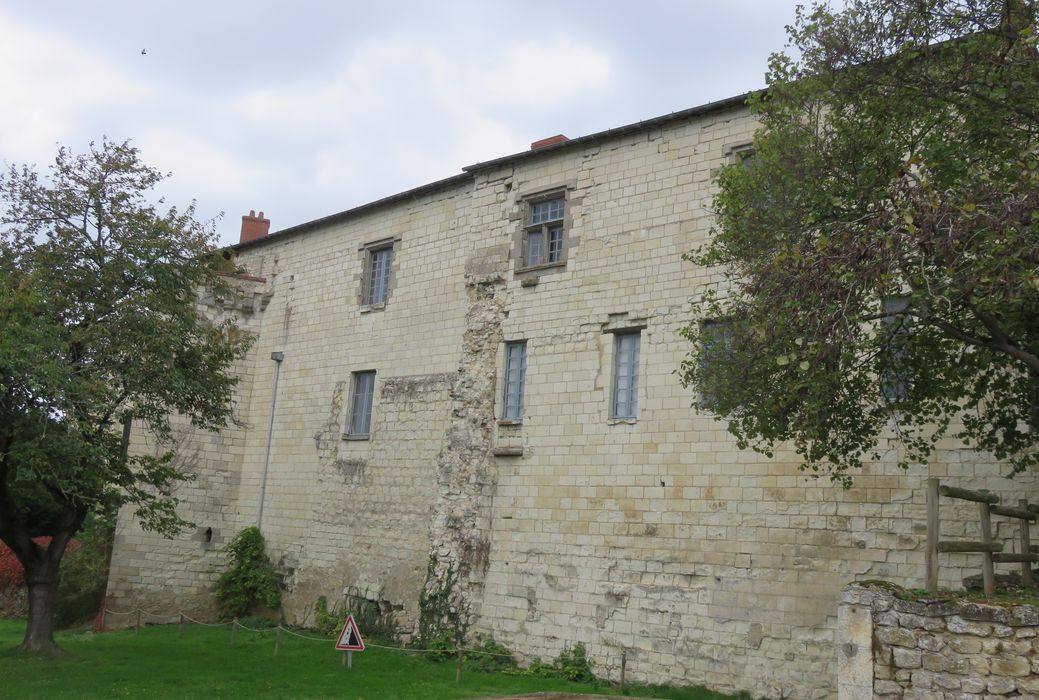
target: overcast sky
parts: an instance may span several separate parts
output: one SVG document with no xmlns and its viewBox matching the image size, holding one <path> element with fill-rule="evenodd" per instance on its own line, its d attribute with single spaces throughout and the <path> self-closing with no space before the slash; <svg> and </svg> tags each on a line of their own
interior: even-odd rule
<svg viewBox="0 0 1039 700">
<path fill-rule="evenodd" d="M 768 54 L 785 48 L 784 26 L 793 20 L 796 0 L 730 0 L 555 2 L 367 2 L 113 1 L 0 0 L 0 159 L 6 164 L 50 164 L 59 143 L 80 151 L 103 135 L 139 145 L 144 161 L 172 174 L 163 191 L 170 203 L 198 202 L 198 218 L 224 217 L 216 224 L 224 243 L 237 242 L 241 213 L 263 209 L 276 231 L 457 173 L 463 166 L 528 149 L 531 141 L 561 132 L 573 138 L 763 87 Z"/>
</svg>

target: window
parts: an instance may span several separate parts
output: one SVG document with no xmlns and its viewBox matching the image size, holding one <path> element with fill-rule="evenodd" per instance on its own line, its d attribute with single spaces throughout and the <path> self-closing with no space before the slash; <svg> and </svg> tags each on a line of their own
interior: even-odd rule
<svg viewBox="0 0 1039 700">
<path fill-rule="evenodd" d="M 526 362 L 526 341 L 506 343 L 504 386 L 501 418 L 507 421 L 522 421 Z"/>
<path fill-rule="evenodd" d="M 524 266 L 530 267 L 564 262 L 565 228 L 564 224 L 565 206 L 565 198 L 561 193 L 552 197 L 532 201 L 528 203 L 528 214 L 522 253 Z"/>
<path fill-rule="evenodd" d="M 907 311 L 909 307 L 909 299 L 905 297 L 890 297 L 882 300 L 882 322 L 883 336 L 886 340 L 886 347 L 881 357 L 880 374 L 880 391 L 884 399 L 890 403 L 894 403 L 906 397 L 911 381 L 907 364 L 906 342 L 911 331 Z"/>
<path fill-rule="evenodd" d="M 629 332 L 615 334 L 614 345 L 613 388 L 611 406 L 611 417 L 617 419 L 634 419 L 637 415 L 638 375 L 641 332 Z"/>
<path fill-rule="evenodd" d="M 346 437 L 353 439 L 366 439 L 370 436 L 375 379 L 376 371 L 363 371 L 353 373 L 352 403 Z"/>
<path fill-rule="evenodd" d="M 390 279 L 393 255 L 393 249 L 392 244 L 377 248 L 368 249 L 366 276 L 364 296 L 364 304 L 368 305 L 381 304 L 385 303 L 389 295 Z"/>
<path fill-rule="evenodd" d="M 723 379 L 723 369 L 733 358 L 733 328 L 731 320 L 704 320 L 701 325 L 699 362 L 701 379 L 700 384 L 699 408 L 712 412 L 717 408 Z"/>
</svg>

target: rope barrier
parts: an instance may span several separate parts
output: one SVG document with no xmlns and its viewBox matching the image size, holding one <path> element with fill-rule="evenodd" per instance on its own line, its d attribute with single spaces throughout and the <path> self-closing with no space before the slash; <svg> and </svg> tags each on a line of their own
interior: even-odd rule
<svg viewBox="0 0 1039 700">
<path fill-rule="evenodd" d="M 287 633 L 294 636 L 304 639 L 312 641 L 326 642 L 331 642 L 333 639 L 326 637 L 314 637 L 306 635 L 300 634 L 286 627 L 281 626 L 281 629 Z"/>
<path fill-rule="evenodd" d="M 329 643 L 334 640 L 329 637 L 315 637 L 302 634 L 282 625 L 269 628 L 254 628 L 246 626 L 239 621 L 234 621 L 234 625 L 239 628 L 254 633 L 262 633 L 279 629 L 293 636 L 306 640 Z M 416 654 L 456 654 L 459 649 L 422 649 L 366 643 L 365 647 Z M 105 614 L 128 616 L 140 613 L 155 618 L 162 618 L 162 615 L 139 608 L 129 611 L 117 611 L 110 608 L 105 608 Z M 508 658 L 514 657 L 508 653 L 492 652 L 476 648 L 465 648 L 461 650 L 465 655 L 478 655 Z M 233 623 L 227 622 L 209 623 L 198 620 L 182 612 L 175 613 L 186 621 L 206 627 L 227 627 Z M 180 621 L 175 620 L 167 624 L 173 624 Z"/>
<path fill-rule="evenodd" d="M 185 620 L 192 622 L 192 623 L 208 627 L 223 627 L 228 625 L 231 623 L 222 622 L 224 623 L 208 623 L 197 620 L 187 615 L 188 614 L 181 613 Z"/>
</svg>

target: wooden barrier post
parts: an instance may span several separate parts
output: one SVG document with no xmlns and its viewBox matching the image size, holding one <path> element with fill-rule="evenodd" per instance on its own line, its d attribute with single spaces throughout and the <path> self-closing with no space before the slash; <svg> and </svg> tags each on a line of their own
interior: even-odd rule
<svg viewBox="0 0 1039 700">
<path fill-rule="evenodd" d="M 184 632 L 184 614 L 180 612 L 179 619 L 179 623 L 178 638 L 183 640 Z"/>
<path fill-rule="evenodd" d="M 620 679 L 619 688 L 621 693 L 623 694 L 626 683 L 626 650 L 622 650 L 620 669 Z"/>
<path fill-rule="evenodd" d="M 137 610 L 135 630 L 135 634 L 139 634 L 140 629 L 141 625 L 141 617 L 142 613 L 140 607 Z"/>
<path fill-rule="evenodd" d="M 925 556 L 926 566 L 926 588 L 928 592 L 936 593 L 938 589 L 939 563 L 938 556 L 938 542 L 940 538 L 939 501 L 939 481 L 936 477 L 927 478 L 926 493 L 927 525 L 927 539 Z"/>
<path fill-rule="evenodd" d="M 277 657 L 279 653 L 281 645 L 281 641 L 282 629 L 280 623 L 276 629 L 275 645 L 274 650 L 274 656 Z"/>
<path fill-rule="evenodd" d="M 1030 519 L 1025 519 L 1021 521 L 1020 539 L 1020 550 L 1022 554 L 1028 555 L 1031 553 L 1030 532 Z M 1035 586 L 1035 578 L 1032 569 L 1032 562 L 1025 560 L 1022 564 L 1022 583 L 1026 586 Z M 1027 499 L 1019 499 L 1019 507 L 1025 511 L 1030 512 L 1028 501 Z"/>
<path fill-rule="evenodd" d="M 459 685 L 462 671 L 463 651 L 460 646 L 457 652 L 456 671 L 456 685 Z"/>
<path fill-rule="evenodd" d="M 993 552 L 990 550 L 982 552 L 983 560 L 983 574 L 984 590 L 986 598 L 992 598 L 995 594 L 996 585 L 995 581 Z M 981 521 L 981 528 L 982 542 L 987 546 L 992 546 L 990 503 L 979 502 L 979 513 Z"/>
<path fill-rule="evenodd" d="M 233 618 L 231 625 L 231 635 L 229 645 L 234 647 L 236 640 L 236 633 L 238 624 L 237 622 L 237 618 Z"/>
</svg>

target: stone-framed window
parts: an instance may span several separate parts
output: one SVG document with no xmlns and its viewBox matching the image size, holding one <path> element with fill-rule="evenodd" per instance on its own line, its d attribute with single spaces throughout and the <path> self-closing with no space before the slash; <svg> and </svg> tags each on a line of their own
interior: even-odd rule
<svg viewBox="0 0 1039 700">
<path fill-rule="evenodd" d="M 523 418 L 523 411 L 525 379 L 527 360 L 527 341 L 506 342 L 501 420 L 505 422 L 521 422 Z"/>
<path fill-rule="evenodd" d="M 697 406 L 700 410 L 712 412 L 717 408 L 717 400 L 723 379 L 718 373 L 712 373 L 712 367 L 716 367 L 730 359 L 733 352 L 733 324 L 732 319 L 706 319 L 701 322 L 700 344 L 698 361 L 700 366 L 702 379 L 699 391 Z"/>
<path fill-rule="evenodd" d="M 369 439 L 371 430 L 373 403 L 376 374 L 375 370 L 353 372 L 352 378 L 351 403 L 349 416 L 344 438 L 352 440 L 364 440 Z"/>
<path fill-rule="evenodd" d="M 524 198 L 523 203 L 523 224 L 518 254 L 517 270 L 526 270 L 565 265 L 568 245 L 567 235 L 569 222 L 567 209 L 568 201 L 566 190 L 557 189 Z"/>
<path fill-rule="evenodd" d="M 639 367 L 641 337 L 641 329 L 636 331 L 620 332 L 614 334 L 614 348 L 610 415 L 610 419 L 632 420 L 637 418 L 638 408 Z"/>
<path fill-rule="evenodd" d="M 907 355 L 906 344 L 912 331 L 911 318 L 908 312 L 910 299 L 905 296 L 882 298 L 881 303 L 881 324 L 883 337 L 887 342 L 879 379 L 881 396 L 889 403 L 895 403 L 905 398 L 912 383 L 912 377 L 906 365 Z"/>
<path fill-rule="evenodd" d="M 382 309 L 388 301 L 395 285 L 396 259 L 401 238 L 391 238 L 368 243 L 360 247 L 362 269 L 359 302 L 363 310 Z"/>
</svg>

